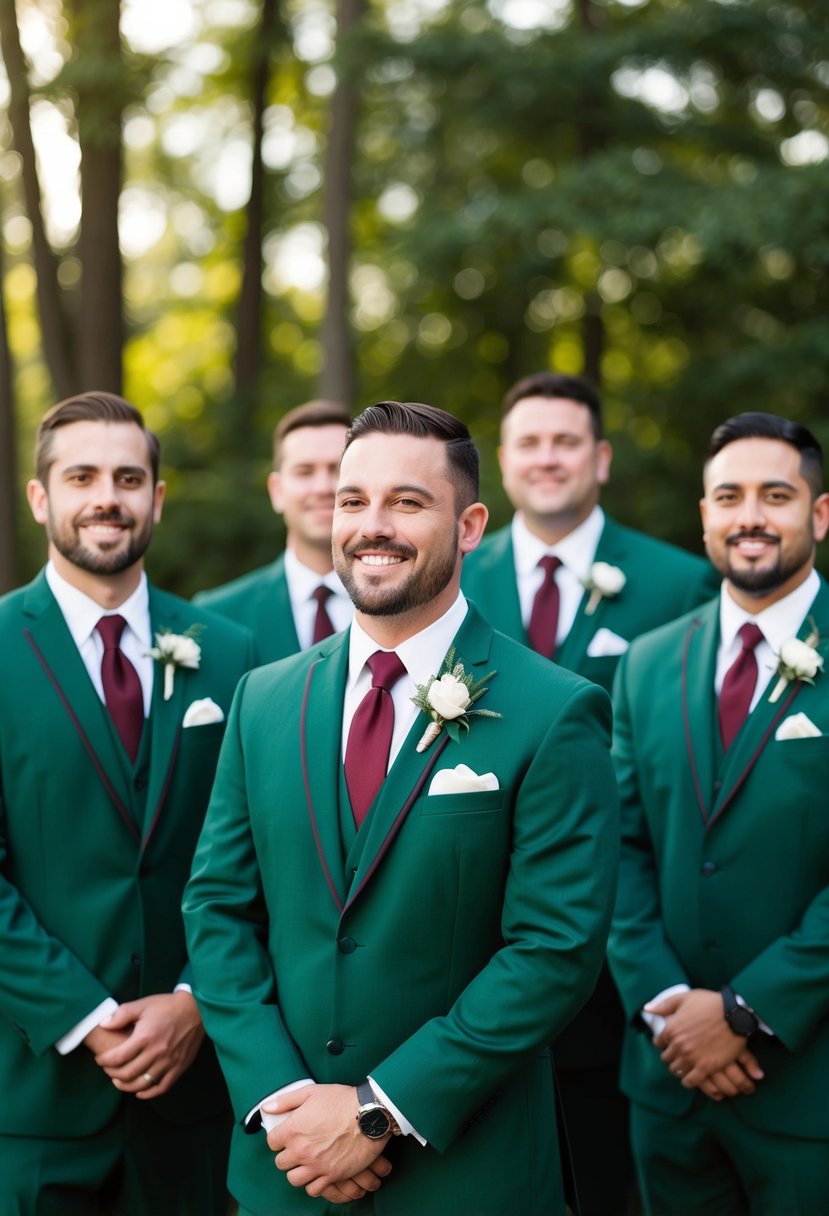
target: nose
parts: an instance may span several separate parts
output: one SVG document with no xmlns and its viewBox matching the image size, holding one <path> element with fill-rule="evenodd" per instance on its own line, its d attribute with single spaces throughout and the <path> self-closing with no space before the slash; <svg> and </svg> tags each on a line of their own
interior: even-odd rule
<svg viewBox="0 0 829 1216">
<path fill-rule="evenodd" d="M 748 531 L 766 528 L 766 517 L 762 497 L 757 492 L 749 491 L 742 496 L 737 514 L 736 521 L 741 530 Z"/>
<path fill-rule="evenodd" d="M 101 509 L 109 509 L 121 506 L 121 498 L 117 479 L 112 474 L 102 473 L 95 481 L 94 505 Z"/>
<path fill-rule="evenodd" d="M 360 534 L 367 539 L 390 539 L 394 534 L 394 527 L 391 515 L 383 502 L 368 503 L 360 518 Z"/>
</svg>

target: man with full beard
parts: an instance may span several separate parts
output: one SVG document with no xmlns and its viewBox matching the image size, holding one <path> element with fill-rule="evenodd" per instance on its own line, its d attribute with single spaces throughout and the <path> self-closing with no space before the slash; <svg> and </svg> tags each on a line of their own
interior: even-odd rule
<svg viewBox="0 0 829 1216">
<path fill-rule="evenodd" d="M 29 506 L 48 539 L 48 563 L 32 583 L 0 599 L 0 1009 L 0 1215 L 5 1216 L 147 1216 L 223 1216 L 228 1204 L 223 1174 L 229 1128 L 228 1098 L 191 991 L 179 902 L 205 809 L 235 683 L 253 660 L 252 639 L 242 628 L 149 586 L 143 560 L 161 511 L 165 487 L 158 478 L 159 444 L 132 405 L 111 393 L 90 392 L 65 400 L 46 413 L 37 432 L 36 476 L 28 485 Z"/>
<path fill-rule="evenodd" d="M 717 600 L 634 643 L 620 665 L 615 690 L 614 754 L 622 802 L 623 841 L 618 898 L 609 947 L 609 959 L 629 1017 L 621 1084 L 632 1100 L 633 1143 L 647 1216 L 824 1215 L 829 1191 L 829 829 L 826 792 L 829 769 L 829 678 L 823 671 L 829 627 L 829 590 L 814 569 L 815 548 L 829 530 L 829 495 L 822 492 L 822 452 L 806 427 L 766 413 L 744 413 L 724 423 L 713 433 L 704 469 L 703 526 L 707 553 L 724 581 Z"/>
<path fill-rule="evenodd" d="M 564 1206 L 556 1141 L 549 1043 L 590 992 L 598 972 L 613 891 L 618 833 L 615 784 L 607 745 L 610 707 L 606 692 L 492 630 L 459 591 L 461 560 L 480 540 L 488 513 L 478 499 L 478 456 L 465 425 L 437 407 L 384 401 L 365 410 L 351 426 L 342 458 L 333 525 L 334 563 L 357 608 L 351 629 L 301 654 L 251 673 L 240 686 L 184 905 L 196 995 L 225 1072 L 238 1121 L 231 1145 L 230 1186 L 244 1213 L 272 1216 L 330 1211 L 331 1206 L 359 1199 L 355 1211 L 403 1216 L 561 1216 Z"/>
</svg>

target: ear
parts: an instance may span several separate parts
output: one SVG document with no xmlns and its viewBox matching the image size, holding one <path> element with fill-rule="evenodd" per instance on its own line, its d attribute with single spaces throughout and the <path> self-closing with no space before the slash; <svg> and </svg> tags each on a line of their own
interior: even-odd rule
<svg viewBox="0 0 829 1216">
<path fill-rule="evenodd" d="M 31 479 L 27 484 L 26 492 L 28 501 L 33 517 L 38 524 L 46 524 L 48 517 L 48 497 L 47 490 L 39 480 Z"/>
<path fill-rule="evenodd" d="M 267 480 L 267 489 L 273 511 L 277 514 L 283 514 L 284 502 L 282 494 L 282 485 L 281 474 L 277 471 L 273 471 L 269 473 Z"/>
<path fill-rule="evenodd" d="M 458 521 L 459 533 L 459 549 L 462 554 L 470 552 L 478 546 L 483 536 L 488 519 L 488 509 L 483 503 L 477 502 L 467 507 L 461 514 Z"/>
<path fill-rule="evenodd" d="M 613 454 L 612 446 L 607 439 L 598 440 L 596 458 L 596 474 L 598 485 L 605 485 L 609 480 Z"/>
<path fill-rule="evenodd" d="M 163 481 L 158 481 L 154 487 L 153 496 L 153 521 L 155 525 L 160 522 L 162 514 L 162 508 L 166 494 L 166 483 Z"/>
<path fill-rule="evenodd" d="M 706 535 L 707 521 L 707 502 L 705 497 L 702 497 L 699 502 L 700 513 L 703 531 L 702 532 L 702 537 L 704 543 L 707 539 Z"/>
<path fill-rule="evenodd" d="M 815 501 L 812 508 L 814 530 L 816 542 L 821 542 L 825 537 L 829 528 L 829 493 L 822 493 Z"/>
</svg>

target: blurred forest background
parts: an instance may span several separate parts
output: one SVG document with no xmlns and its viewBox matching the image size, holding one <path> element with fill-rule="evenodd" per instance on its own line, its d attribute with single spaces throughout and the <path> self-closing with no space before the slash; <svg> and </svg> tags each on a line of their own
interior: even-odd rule
<svg viewBox="0 0 829 1216">
<path fill-rule="evenodd" d="M 541 368 L 587 373 L 601 385 L 616 460 L 605 502 L 622 520 L 697 550 L 701 452 L 714 424 L 743 409 L 768 409 L 808 423 L 828 448 L 829 284 L 829 7 L 825 0 L 60 0 L 0 0 L 0 590 L 33 575 L 45 550 L 23 500 L 36 420 L 52 402 L 87 387 L 123 391 L 161 435 L 169 500 L 148 561 L 155 580 L 187 595 L 275 557 L 282 540 L 264 491 L 272 427 L 285 410 L 318 394 L 344 399 L 355 411 L 380 398 L 421 399 L 465 417 L 484 452 L 484 490 L 497 524 L 509 516 L 494 460 L 500 396 L 514 378 Z"/>
</svg>

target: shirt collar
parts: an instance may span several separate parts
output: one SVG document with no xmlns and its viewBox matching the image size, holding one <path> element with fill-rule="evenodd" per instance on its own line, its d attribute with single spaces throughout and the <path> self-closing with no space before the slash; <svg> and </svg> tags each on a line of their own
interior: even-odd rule
<svg viewBox="0 0 829 1216">
<path fill-rule="evenodd" d="M 80 648 L 88 641 L 101 617 L 110 613 L 60 575 L 51 561 L 48 561 L 45 572 L 46 579 L 62 613 L 75 643 Z M 146 573 L 142 571 L 138 586 L 125 602 L 112 611 L 122 616 L 141 644 L 149 650 L 151 642 L 148 583 Z"/>
<path fill-rule="evenodd" d="M 312 600 L 314 591 L 321 585 L 327 586 L 333 594 L 348 597 L 343 584 L 333 569 L 324 575 L 312 570 L 300 561 L 295 552 L 289 547 L 284 552 L 284 569 L 290 597 L 292 602 L 299 603 Z"/>
<path fill-rule="evenodd" d="M 775 654 L 779 654 L 782 645 L 797 634 L 820 588 L 819 576 L 813 568 L 805 581 L 786 596 L 756 614 L 751 614 L 735 602 L 727 590 L 727 579 L 722 584 L 720 606 L 720 629 L 721 643 L 725 648 L 732 645 L 741 626 L 748 621 L 755 622 L 761 630 L 767 643 Z"/>
<path fill-rule="evenodd" d="M 528 574 L 537 566 L 540 559 L 547 554 L 553 554 L 583 583 L 589 581 L 590 571 L 605 523 L 605 514 L 597 504 L 585 520 L 554 545 L 550 545 L 531 533 L 519 511 L 515 515 L 512 522 L 512 536 L 516 570 L 519 576 Z"/>
<path fill-rule="evenodd" d="M 460 592 L 455 601 L 443 616 L 421 631 L 394 648 L 415 686 L 423 684 L 432 676 L 436 675 L 468 611 L 468 603 Z M 355 618 L 350 626 L 349 647 L 349 666 L 348 684 L 351 688 L 360 676 L 369 657 L 378 650 L 386 650 L 369 636 Z"/>
</svg>

